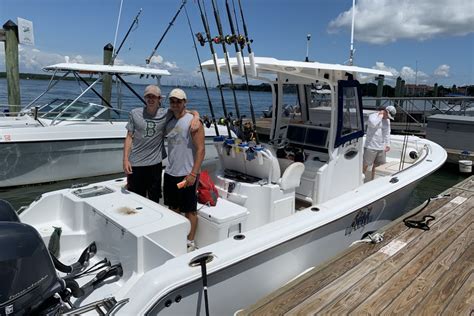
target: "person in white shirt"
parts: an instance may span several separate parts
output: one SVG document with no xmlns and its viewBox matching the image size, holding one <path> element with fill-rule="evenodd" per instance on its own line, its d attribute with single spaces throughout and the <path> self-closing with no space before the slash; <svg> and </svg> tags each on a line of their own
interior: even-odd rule
<svg viewBox="0 0 474 316">
<path fill-rule="evenodd" d="M 372 168 L 371 176 L 370 180 L 374 179 L 375 173 L 375 168 L 385 163 L 386 161 L 386 154 L 390 149 L 390 120 L 394 120 L 394 116 L 396 115 L 396 111 L 395 107 L 391 105 L 373 114 L 369 115 L 366 136 L 366 140 L 364 148 L 363 163 L 363 170 L 364 174 L 369 166 L 373 165 Z"/>
</svg>

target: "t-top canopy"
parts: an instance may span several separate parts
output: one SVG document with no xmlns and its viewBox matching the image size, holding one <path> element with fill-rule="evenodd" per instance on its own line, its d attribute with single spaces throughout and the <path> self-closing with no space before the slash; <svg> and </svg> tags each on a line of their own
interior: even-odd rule
<svg viewBox="0 0 474 316">
<path fill-rule="evenodd" d="M 168 70 L 159 69 L 153 68 L 148 68 L 137 66 L 128 66 L 110 65 L 90 64 L 68 63 L 60 63 L 58 64 L 52 65 L 44 67 L 43 70 L 48 71 L 56 71 L 65 72 L 72 71 L 81 73 L 92 74 L 105 74 L 134 75 L 144 75 L 165 76 L 169 76 L 170 74 Z"/>
<path fill-rule="evenodd" d="M 308 62 L 288 60 L 279 60 L 274 58 L 264 57 L 255 57 L 255 62 L 257 70 L 264 73 L 276 73 L 280 72 L 293 74 L 296 75 L 299 73 L 310 73 L 316 70 L 323 70 L 344 71 L 350 73 L 360 73 L 376 75 L 383 75 L 389 77 L 393 76 L 392 72 L 362 67 L 334 64 L 330 64 L 315 62 Z M 215 71 L 213 60 L 209 60 L 201 64 L 207 70 Z M 226 71 L 225 59 L 219 59 L 217 60 L 220 69 Z M 237 58 L 230 58 L 230 65 L 237 70 Z M 250 61 L 246 56 L 244 62 L 247 67 L 250 66 Z"/>
</svg>

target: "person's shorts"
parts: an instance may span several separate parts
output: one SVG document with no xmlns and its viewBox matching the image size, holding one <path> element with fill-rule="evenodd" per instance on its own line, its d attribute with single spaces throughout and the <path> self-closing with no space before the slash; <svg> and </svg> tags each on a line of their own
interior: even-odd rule
<svg viewBox="0 0 474 316">
<path fill-rule="evenodd" d="M 158 203 L 162 195 L 161 189 L 162 167 L 162 163 L 160 163 L 155 165 L 145 166 L 132 167 L 132 174 L 127 175 L 127 189 L 130 191 L 146 197 L 155 202 Z"/>
<path fill-rule="evenodd" d="M 163 187 L 164 199 L 164 204 L 173 209 L 183 213 L 194 212 L 197 210 L 197 195 L 196 191 L 198 180 L 196 178 L 195 184 L 191 186 L 180 189 L 176 188 L 178 183 L 184 180 L 185 176 L 175 177 L 165 173 L 164 176 L 164 183 Z"/>
<path fill-rule="evenodd" d="M 366 148 L 364 148 L 363 160 L 363 164 L 367 166 L 369 166 L 373 164 L 375 166 L 379 166 L 385 163 L 386 161 L 386 154 L 384 150 L 377 150 Z"/>
</svg>

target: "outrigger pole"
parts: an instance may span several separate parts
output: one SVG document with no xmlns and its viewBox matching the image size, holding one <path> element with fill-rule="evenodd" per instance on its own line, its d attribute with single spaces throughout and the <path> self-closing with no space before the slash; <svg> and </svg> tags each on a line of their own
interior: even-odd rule
<svg viewBox="0 0 474 316">
<path fill-rule="evenodd" d="M 128 37 L 131 31 L 135 24 L 138 24 L 138 19 L 142 11 L 142 9 L 140 9 L 138 13 L 134 19 L 127 32 L 120 44 L 117 50 L 114 51 L 110 64 L 113 65 L 114 61 L 116 58 L 123 45 Z M 115 47 L 114 48 L 115 50 Z"/>
<path fill-rule="evenodd" d="M 241 35 L 235 33 L 235 30 L 231 12 L 228 0 L 226 0 L 225 4 L 232 35 L 232 39 L 234 43 L 237 56 L 243 59 L 242 49 L 245 44 L 245 39 L 240 39 Z M 259 144 L 258 135 L 256 132 L 256 121 L 249 85 L 248 77 L 246 69 L 245 64 L 242 59 L 242 68 L 243 72 L 240 73 L 244 75 L 246 83 L 249 101 L 249 105 L 251 113 L 252 124 L 252 132 L 254 132 L 255 138 L 256 143 Z M 235 11 L 234 1 L 232 0 L 236 22 L 237 30 L 239 34 L 238 21 Z M 237 58 L 238 64 L 240 59 Z"/>
<path fill-rule="evenodd" d="M 212 4 L 219 35 L 220 36 L 213 39 L 217 43 L 221 43 L 223 49 L 225 60 L 227 67 L 229 75 L 230 80 L 230 84 L 233 95 L 237 117 L 240 124 L 241 129 L 241 117 L 237 99 L 235 89 L 233 78 L 232 71 L 227 50 L 221 22 L 218 10 L 216 0 L 211 0 Z"/>
<path fill-rule="evenodd" d="M 204 75 L 201 63 L 201 61 L 199 53 L 197 49 L 196 42 L 194 36 L 194 34 L 186 7 L 184 7 L 185 12 L 191 35 L 193 42 L 194 47 L 198 61 L 199 66 L 206 93 L 208 99 L 209 107 L 211 113 L 212 121 L 215 127 L 215 131 L 217 136 L 219 136 L 219 133 L 212 104 L 208 89 L 207 83 Z"/>
<path fill-rule="evenodd" d="M 202 21 L 205 31 L 207 39 L 213 59 L 213 62 L 216 69 L 216 75 L 218 83 L 221 99 L 224 114 L 225 118 L 224 120 L 227 130 L 229 138 L 233 137 L 232 136 L 229 124 L 230 124 L 226 105 L 225 100 L 223 93 L 223 89 L 220 78 L 219 67 L 216 54 L 213 45 L 210 33 L 209 25 L 207 17 L 205 10 L 201 5 L 201 0 L 198 0 L 197 3 L 199 8 Z M 200 42 L 201 46 L 205 46 L 205 40 L 199 32 L 196 36 Z"/>
<path fill-rule="evenodd" d="M 174 23 L 174 22 L 184 6 L 185 6 L 187 0 L 183 0 L 181 5 L 169 24 L 165 31 L 159 40 L 157 44 L 150 55 L 146 60 L 146 64 L 148 64 L 150 63 L 152 58 L 156 52 L 156 51 L 166 35 L 169 30 Z"/>
</svg>

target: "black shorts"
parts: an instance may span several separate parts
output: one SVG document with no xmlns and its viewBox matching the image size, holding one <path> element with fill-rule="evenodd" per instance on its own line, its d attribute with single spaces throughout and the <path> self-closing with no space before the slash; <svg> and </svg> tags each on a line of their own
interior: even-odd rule
<svg viewBox="0 0 474 316">
<path fill-rule="evenodd" d="M 162 163 L 160 163 L 155 165 L 147 166 L 132 167 L 132 174 L 127 175 L 127 189 L 130 191 L 146 197 L 155 202 L 158 203 L 162 195 L 161 189 L 162 169 Z"/>
<path fill-rule="evenodd" d="M 164 198 L 164 204 L 173 209 L 183 213 L 194 212 L 197 210 L 197 195 L 196 190 L 198 179 L 196 179 L 195 184 L 191 186 L 180 189 L 176 188 L 178 183 L 184 180 L 185 176 L 175 177 L 165 173 L 164 176 L 164 184 L 163 188 Z"/>
</svg>

